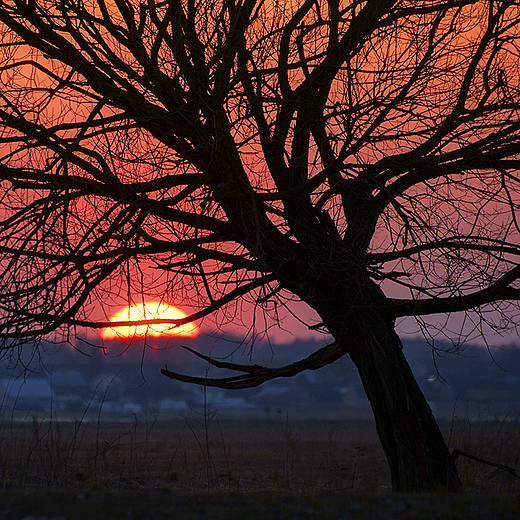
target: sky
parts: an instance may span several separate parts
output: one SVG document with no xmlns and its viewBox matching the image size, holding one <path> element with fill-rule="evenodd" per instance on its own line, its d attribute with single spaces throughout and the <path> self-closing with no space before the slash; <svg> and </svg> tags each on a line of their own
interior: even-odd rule
<svg viewBox="0 0 520 520">
<path fill-rule="evenodd" d="M 316 341 L 316 347 L 330 339 L 321 333 L 310 330 L 307 324 L 314 324 L 318 321 L 314 312 L 303 304 L 291 303 L 292 314 L 280 308 L 280 326 L 270 319 L 264 319 L 259 310 L 255 313 L 251 304 L 245 302 L 240 308 L 240 320 L 216 321 L 209 317 L 196 324 L 200 329 L 200 338 L 211 338 L 216 335 L 227 336 L 238 342 L 241 337 L 251 338 L 251 327 L 253 323 L 259 336 L 258 348 L 262 349 L 262 354 L 269 351 L 267 345 L 271 344 L 284 354 L 292 354 L 297 360 L 300 355 L 302 342 Z M 425 319 L 423 329 L 411 318 L 397 321 L 396 327 L 403 340 L 415 340 L 424 336 L 435 335 L 438 341 L 450 339 L 456 342 L 465 338 L 470 344 L 479 346 L 518 344 L 518 338 L 515 331 L 502 335 L 483 324 L 483 336 L 477 335 L 481 322 L 470 315 L 457 314 L 449 317 L 433 315 Z M 119 312 L 124 304 L 125 285 L 116 283 L 116 295 L 112 301 L 102 302 L 106 304 L 105 313 L 92 314 L 94 319 L 105 320 L 105 314 L 110 316 Z M 97 342 L 110 344 L 111 337 L 104 337 L 101 330 L 85 332 L 88 339 Z M 188 314 L 193 310 L 184 305 L 184 301 L 171 301 L 170 304 L 177 306 Z M 183 338 L 195 339 L 187 333 Z M 197 341 L 191 341 L 194 346 L 198 345 Z M 299 316 L 303 323 L 294 316 Z M 175 338 L 171 341 L 175 345 Z M 248 352 L 246 347 L 243 351 Z M 87 110 L 86 106 L 82 109 Z"/>
<path fill-rule="evenodd" d="M 396 330 L 402 340 L 427 339 L 434 338 L 438 341 L 449 341 L 467 343 L 484 347 L 520 344 L 516 330 L 504 330 L 499 333 L 488 326 L 480 320 L 478 315 L 462 313 L 455 313 L 451 315 L 433 315 L 425 318 L 421 325 L 413 318 L 408 317 L 397 321 Z M 329 341 L 331 337 L 316 330 L 310 330 L 308 326 L 319 322 L 318 317 L 313 309 L 302 303 L 291 302 L 290 312 L 281 308 L 279 313 L 280 319 L 279 326 L 267 317 L 261 318 L 258 310 L 256 321 L 259 335 L 262 341 L 267 341 L 277 345 L 290 345 L 298 341 L 314 340 L 318 342 Z M 241 324 L 237 320 L 220 324 L 215 323 L 211 317 L 200 320 L 194 325 L 201 333 L 210 334 L 217 332 L 221 334 L 228 334 L 234 337 L 249 336 L 250 328 L 252 321 L 252 311 L 244 304 Z M 105 336 L 103 332 L 96 330 L 89 332 L 88 336 L 93 339 Z M 125 306 L 115 306 L 112 310 L 112 319 L 119 313 L 124 312 Z M 183 315 L 190 313 L 191 309 L 172 303 Z M 486 318 L 499 320 L 500 316 L 495 312 Z M 262 318 L 266 320 L 267 326 L 263 326 Z M 193 328 L 187 327 L 188 334 L 180 335 L 188 335 Z M 176 335 L 178 331 L 172 331 L 172 335 Z M 178 317 L 175 313 L 172 318 Z"/>
</svg>

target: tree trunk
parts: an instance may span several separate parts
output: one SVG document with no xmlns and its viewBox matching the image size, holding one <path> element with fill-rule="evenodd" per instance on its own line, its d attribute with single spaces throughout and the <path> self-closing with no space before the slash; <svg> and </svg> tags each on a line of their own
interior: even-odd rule
<svg viewBox="0 0 520 520">
<path fill-rule="evenodd" d="M 305 275 L 294 276 L 288 289 L 297 294 L 320 315 L 323 324 L 356 366 L 374 415 L 377 431 L 390 468 L 393 490 L 397 492 L 416 492 L 442 490 L 458 491 L 462 488 L 455 462 L 450 453 L 428 403 L 419 387 L 404 355 L 402 344 L 395 330 L 388 301 L 382 290 L 352 260 L 352 265 L 342 268 L 331 269 L 326 259 L 322 265 L 317 257 L 313 262 L 309 262 L 317 276 Z M 336 263 L 341 267 L 341 257 Z"/>
<path fill-rule="evenodd" d="M 383 318 L 377 319 L 377 311 L 358 318 L 356 327 L 349 325 L 345 328 L 356 335 L 348 341 L 348 352 L 358 370 L 375 418 L 377 431 L 390 467 L 393 490 L 400 492 L 412 492 L 431 491 L 441 489 L 454 491 L 462 489 L 455 463 L 450 454 L 430 407 L 418 385 L 402 351 L 402 344 L 391 323 Z"/>
</svg>

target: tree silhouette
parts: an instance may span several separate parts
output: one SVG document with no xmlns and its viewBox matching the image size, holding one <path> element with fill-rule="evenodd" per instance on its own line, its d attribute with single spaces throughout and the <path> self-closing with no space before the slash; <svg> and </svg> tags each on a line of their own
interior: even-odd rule
<svg viewBox="0 0 520 520">
<path fill-rule="evenodd" d="M 317 312 L 322 330 L 334 338 L 332 343 L 299 362 L 278 369 L 234 364 L 207 358 L 211 364 L 240 374 L 216 379 L 188 377 L 164 370 L 172 378 L 229 388 L 241 388 L 320 367 L 348 354 L 358 368 L 391 470 L 393 489 L 403 491 L 461 487 L 457 471 L 431 411 L 408 366 L 395 327 L 395 319 L 472 310 L 476 329 L 488 322 L 486 310 L 499 310 L 502 325 L 516 325 L 519 284 L 518 170 L 520 163 L 520 8 L 516 1 L 276 0 L 110 0 L 8 0 L 0 2 L 1 52 L 1 260 L 0 329 L 4 349 L 12 349 L 59 330 L 72 335 L 76 327 L 101 327 L 107 324 L 92 319 L 90 311 L 111 297 L 145 290 L 191 303 L 196 312 L 172 325 L 225 311 L 247 297 L 268 314 L 295 297 Z"/>
</svg>

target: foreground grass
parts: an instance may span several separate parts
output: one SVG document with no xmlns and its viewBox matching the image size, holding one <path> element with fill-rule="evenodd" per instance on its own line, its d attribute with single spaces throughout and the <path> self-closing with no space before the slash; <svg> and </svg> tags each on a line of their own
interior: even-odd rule
<svg viewBox="0 0 520 520">
<path fill-rule="evenodd" d="M 309 421 L 290 422 L 287 418 L 242 420 L 232 419 L 221 421 L 211 417 L 194 417 L 164 421 L 149 418 L 127 422 L 65 422 L 34 419 L 11 423 L 0 431 L 0 488 L 19 489 L 46 487 L 70 488 L 77 490 L 152 491 L 248 493 L 262 491 L 309 493 L 324 491 L 389 489 L 389 478 L 386 464 L 372 423 Z"/>
<path fill-rule="evenodd" d="M 4 422 L 0 430 L 0 518 L 21 520 L 30 518 L 70 520 L 88 518 L 138 519 L 195 518 L 301 519 L 314 518 L 386 518 L 520 519 L 519 481 L 507 472 L 466 459 L 459 459 L 458 466 L 466 491 L 463 495 L 396 495 L 391 493 L 388 471 L 372 423 L 344 421 L 290 421 L 287 417 L 218 420 L 215 415 L 194 416 L 163 421 L 152 415 L 127 422 L 75 421 L 30 418 L 23 421 Z M 518 467 L 520 448 L 520 422 L 510 420 L 477 422 L 462 422 L 444 426 L 450 446 L 505 465 Z"/>
</svg>

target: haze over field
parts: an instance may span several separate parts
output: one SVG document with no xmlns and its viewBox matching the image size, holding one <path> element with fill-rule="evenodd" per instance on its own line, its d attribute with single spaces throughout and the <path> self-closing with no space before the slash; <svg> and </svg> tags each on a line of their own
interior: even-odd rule
<svg viewBox="0 0 520 520">
<path fill-rule="evenodd" d="M 200 409 L 205 396 L 211 408 L 222 414 L 243 414 L 275 417 L 349 419 L 364 419 L 373 417 L 354 365 L 347 357 L 319 370 L 304 372 L 293 378 L 282 378 L 265 383 L 259 387 L 242 390 L 202 389 L 197 386 L 170 380 L 159 374 L 165 364 L 169 369 L 193 375 L 217 376 L 215 369 L 208 370 L 206 363 L 181 348 L 180 343 L 215 357 L 229 354 L 236 363 L 251 362 L 269 366 L 279 366 L 308 355 L 320 345 L 313 341 L 300 341 L 284 346 L 255 345 L 251 353 L 237 341 L 224 341 L 202 333 L 199 337 L 178 339 L 154 338 L 150 341 L 158 350 L 147 348 L 142 364 L 143 342 L 137 341 L 125 347 L 118 341 L 109 342 L 106 356 L 100 350 L 88 349 L 86 356 L 65 347 L 59 349 L 48 345 L 42 357 L 43 366 L 33 361 L 25 375 L 21 365 L 10 367 L 4 360 L 0 378 L 4 394 L 3 408 L 13 407 L 21 415 L 36 411 L 38 415 L 53 412 L 64 417 L 81 414 L 89 404 L 96 414 L 101 404 L 104 415 L 125 417 L 157 411 L 161 414 L 187 414 Z M 404 351 L 415 375 L 437 418 L 451 419 L 452 415 L 481 419 L 518 414 L 520 399 L 520 348 L 515 346 L 498 347 L 489 352 L 481 346 L 470 346 L 459 354 L 449 353 L 450 345 L 437 343 L 435 355 L 420 339 L 404 342 Z"/>
</svg>

